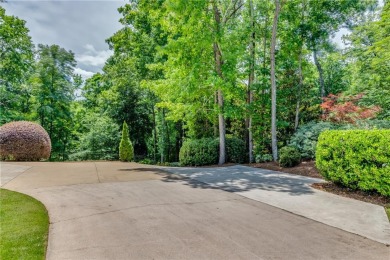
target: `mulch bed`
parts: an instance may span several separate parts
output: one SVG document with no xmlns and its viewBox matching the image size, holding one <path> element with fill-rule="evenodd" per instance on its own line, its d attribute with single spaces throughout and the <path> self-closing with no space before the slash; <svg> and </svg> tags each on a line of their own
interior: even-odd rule
<svg viewBox="0 0 390 260">
<path fill-rule="evenodd" d="M 335 184 L 330 182 L 324 183 L 316 183 L 312 184 L 312 187 L 320 190 L 332 193 L 338 195 L 362 201 L 383 206 L 390 207 L 390 197 L 383 196 L 377 193 L 373 192 L 367 192 L 358 190 L 354 190 L 341 186 Z M 278 163 L 273 162 L 248 164 L 248 166 L 257 168 L 261 168 L 283 172 L 287 173 L 292 174 L 323 179 L 323 178 L 319 173 L 315 166 L 315 161 L 305 161 L 294 167 L 286 168 L 280 167 Z"/>
</svg>

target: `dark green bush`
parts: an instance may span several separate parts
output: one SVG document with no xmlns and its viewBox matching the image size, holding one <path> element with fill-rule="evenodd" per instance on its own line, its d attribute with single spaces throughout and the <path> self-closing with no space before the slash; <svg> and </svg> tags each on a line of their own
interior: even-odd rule
<svg viewBox="0 0 390 260">
<path fill-rule="evenodd" d="M 238 138 L 234 137 L 229 137 L 227 138 L 226 139 L 226 146 L 227 162 L 237 163 L 241 163 L 245 162 L 247 158 L 246 153 L 246 146 L 244 141 Z"/>
<path fill-rule="evenodd" d="M 183 144 L 180 150 L 179 159 L 181 165 L 186 166 L 195 166 L 215 164 L 218 162 L 219 152 L 219 139 L 209 138 L 203 138 L 201 139 L 186 140 Z M 233 137 L 227 137 L 226 140 L 226 148 L 227 162 L 242 163 L 246 161 L 246 157 L 245 144 L 243 140 Z"/>
<path fill-rule="evenodd" d="M 385 196 L 390 196 L 390 130 L 334 130 L 323 132 L 319 137 L 316 154 L 316 165 L 320 172 L 326 179 L 353 189 L 359 189 L 367 191 L 376 191 Z"/>
<path fill-rule="evenodd" d="M 273 157 L 272 154 L 257 154 L 255 158 L 255 162 L 258 163 L 269 162 L 273 161 Z"/>
<path fill-rule="evenodd" d="M 317 143 L 318 138 L 321 132 L 332 129 L 336 129 L 337 127 L 336 125 L 328 122 L 311 122 L 307 124 L 300 126 L 291 138 L 288 144 L 297 148 L 300 153 L 302 158 L 307 159 L 315 159 L 315 151 Z"/>
<path fill-rule="evenodd" d="M 299 164 L 301 159 L 301 157 L 300 153 L 297 148 L 289 146 L 284 146 L 286 147 L 282 147 L 279 152 L 279 162 L 280 166 L 285 167 L 292 167 Z"/>
<path fill-rule="evenodd" d="M 186 140 L 183 144 L 180 150 L 179 157 L 180 164 L 184 166 L 199 166 L 203 165 L 216 164 L 218 159 L 218 148 L 219 144 L 217 139 L 211 138 L 201 138 L 203 139 Z"/>
</svg>

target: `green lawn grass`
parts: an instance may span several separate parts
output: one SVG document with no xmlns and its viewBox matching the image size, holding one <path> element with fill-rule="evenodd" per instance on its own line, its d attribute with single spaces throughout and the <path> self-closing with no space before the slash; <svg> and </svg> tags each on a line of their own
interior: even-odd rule
<svg viewBox="0 0 390 260">
<path fill-rule="evenodd" d="M 19 193 L 3 189 L 0 189 L 0 259 L 45 259 L 48 235 L 49 220 L 47 211 L 43 204 L 32 197 Z"/>
</svg>

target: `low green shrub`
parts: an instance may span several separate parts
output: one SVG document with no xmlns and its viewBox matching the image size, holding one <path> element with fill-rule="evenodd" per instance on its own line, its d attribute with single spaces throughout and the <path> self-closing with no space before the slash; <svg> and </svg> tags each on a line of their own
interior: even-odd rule
<svg viewBox="0 0 390 260">
<path fill-rule="evenodd" d="M 367 191 L 376 191 L 385 196 L 390 196 L 390 130 L 334 130 L 323 132 L 320 136 L 318 141 L 316 155 L 316 165 L 320 172 L 326 179 L 353 189 L 359 189 Z"/>
<path fill-rule="evenodd" d="M 246 153 L 246 146 L 244 141 L 238 138 L 234 137 L 227 137 L 226 140 L 226 148 L 227 160 L 228 162 L 237 163 L 243 163 L 245 162 L 247 158 Z"/>
<path fill-rule="evenodd" d="M 300 163 L 301 157 L 300 153 L 297 148 L 290 146 L 284 146 L 286 147 L 282 147 L 279 152 L 279 162 L 280 166 L 285 167 L 292 167 L 297 165 Z"/>
<path fill-rule="evenodd" d="M 294 133 L 287 145 L 296 147 L 300 151 L 302 159 L 314 159 L 315 155 L 316 147 L 319 135 L 324 131 L 329 130 L 340 130 L 363 129 L 390 129 L 390 121 L 386 120 L 380 120 L 375 119 L 371 120 L 365 120 L 357 121 L 355 125 L 349 124 L 338 124 L 327 122 L 310 122 L 304 125 L 300 126 L 296 132 Z"/>
<path fill-rule="evenodd" d="M 273 161 L 273 157 L 272 154 L 258 154 L 257 156 L 256 154 L 255 161 L 257 163 L 269 162 Z"/>
<path fill-rule="evenodd" d="M 180 150 L 179 157 L 180 165 L 187 166 L 197 166 L 215 164 L 218 162 L 219 154 L 219 138 L 203 138 L 201 139 L 196 139 L 186 140 L 183 144 Z M 238 163 L 242 163 L 246 161 L 246 155 L 245 142 L 235 137 L 226 137 L 226 162 Z"/>
<path fill-rule="evenodd" d="M 216 164 L 218 159 L 218 148 L 219 144 L 217 139 L 212 138 L 201 138 L 203 139 L 186 140 L 183 144 L 180 150 L 179 155 L 179 160 L 181 165 L 186 166 L 198 166 L 212 164 Z"/>
<path fill-rule="evenodd" d="M 154 161 L 148 158 L 145 158 L 139 161 L 137 162 L 141 164 L 146 164 L 153 165 L 154 163 Z"/>
<path fill-rule="evenodd" d="M 337 127 L 335 124 L 327 122 L 310 122 L 310 123 L 300 126 L 291 138 L 288 144 L 297 148 L 300 153 L 302 158 L 307 159 L 315 159 L 315 151 L 317 143 L 318 138 L 321 132 L 332 129 L 336 129 Z"/>
</svg>

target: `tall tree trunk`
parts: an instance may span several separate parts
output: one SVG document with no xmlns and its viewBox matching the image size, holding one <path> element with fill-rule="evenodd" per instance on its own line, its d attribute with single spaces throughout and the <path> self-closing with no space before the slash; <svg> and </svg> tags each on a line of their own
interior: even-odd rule
<svg viewBox="0 0 390 260">
<path fill-rule="evenodd" d="M 154 163 L 158 162 L 157 161 L 156 159 L 157 151 L 157 136 L 156 121 L 155 108 L 154 105 L 152 109 L 153 121 L 153 127 L 154 135 L 153 142 L 154 148 L 153 146 L 154 150 L 154 157 L 153 155 Z"/>
<path fill-rule="evenodd" d="M 167 146 L 166 148 L 167 152 L 166 161 L 170 161 L 171 154 L 170 153 L 171 148 L 170 145 L 170 139 L 169 130 L 168 121 L 165 120 L 165 110 L 163 107 L 163 116 L 165 123 L 165 129 L 167 140 L 166 138 L 167 142 Z"/>
<path fill-rule="evenodd" d="M 219 110 L 218 112 L 219 130 L 219 144 L 220 142 L 219 160 L 218 164 L 221 165 L 225 163 L 226 159 L 226 150 L 225 146 L 226 142 L 225 137 L 226 133 L 224 113 L 223 111 L 224 107 L 224 99 L 222 90 L 220 85 L 217 91 L 218 106 Z M 217 74 L 222 80 L 224 79 L 222 71 L 223 60 L 222 59 L 222 55 L 219 44 L 216 39 L 213 44 L 214 57 L 215 63 L 215 69 Z M 220 32 L 221 21 L 220 12 L 215 2 L 213 4 L 214 17 L 216 28 L 215 34 L 217 39 Z"/>
<path fill-rule="evenodd" d="M 299 123 L 300 102 L 301 98 L 301 91 L 303 87 L 303 82 L 302 63 L 302 45 L 301 48 L 299 55 L 299 69 L 298 67 L 299 73 L 299 82 L 297 92 L 297 99 L 295 117 L 294 130 L 296 131 L 298 127 Z"/>
<path fill-rule="evenodd" d="M 323 76 L 323 70 L 321 65 L 319 61 L 318 62 L 317 51 L 315 48 L 313 51 L 313 56 L 315 64 L 319 73 L 319 78 L 320 88 L 321 98 L 322 100 L 325 96 L 325 86 Z"/>
<path fill-rule="evenodd" d="M 255 75 L 254 71 L 255 55 L 255 24 L 253 14 L 253 4 L 252 0 L 249 0 L 249 11 L 251 27 L 250 39 L 249 50 L 250 55 L 249 72 L 248 82 L 247 101 L 249 109 L 249 113 L 247 118 L 247 122 L 248 144 L 249 163 L 253 163 L 253 141 L 252 124 L 251 105 L 253 101 L 253 92 L 252 88 L 254 80 Z"/>
<path fill-rule="evenodd" d="M 276 91 L 277 85 L 276 87 L 275 66 L 275 52 L 276 40 L 278 20 L 281 8 L 281 4 L 279 0 L 275 0 L 275 11 L 274 15 L 273 24 L 270 53 L 271 65 L 271 136 L 272 141 L 271 143 L 272 147 L 273 161 L 277 161 L 278 157 L 277 138 L 276 113 L 276 104 L 277 100 L 276 99 L 277 95 Z"/>
<path fill-rule="evenodd" d="M 162 141 L 161 139 L 160 156 L 160 162 L 163 163 L 164 163 L 165 159 L 165 150 L 166 146 L 165 141 L 166 143 L 165 136 L 165 121 L 164 112 L 164 108 L 162 108 L 161 111 L 161 135 Z"/>
<path fill-rule="evenodd" d="M 263 131 L 262 132 L 262 140 L 266 140 L 265 135 L 265 130 L 266 122 L 265 118 L 266 106 L 266 100 L 268 100 L 266 97 L 266 86 L 263 86 L 263 87 L 261 91 L 261 104 L 260 121 L 261 127 Z M 264 33 L 262 45 L 263 45 L 263 63 L 262 68 L 263 66 L 262 73 L 263 79 L 267 79 L 267 71 L 266 73 L 267 63 L 266 57 L 267 53 L 267 37 L 268 19 L 268 15 L 266 15 L 264 23 Z M 264 141 L 263 141 L 262 146 L 264 145 Z"/>
</svg>

